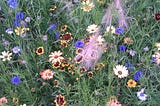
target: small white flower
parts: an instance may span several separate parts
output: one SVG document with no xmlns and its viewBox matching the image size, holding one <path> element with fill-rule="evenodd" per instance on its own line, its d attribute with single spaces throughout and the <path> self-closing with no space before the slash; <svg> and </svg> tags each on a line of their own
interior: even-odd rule
<svg viewBox="0 0 160 106">
<path fill-rule="evenodd" d="M 111 26 L 109 26 L 106 28 L 106 32 L 110 32 L 110 30 L 112 34 L 115 34 L 115 27 Z"/>
<path fill-rule="evenodd" d="M 58 51 L 53 52 L 55 53 L 52 52 L 49 56 L 49 62 L 56 63 L 57 62 L 61 62 L 61 60 L 65 59 L 61 56 L 62 54 L 62 52 Z"/>
<path fill-rule="evenodd" d="M 141 101 L 145 101 L 147 99 L 147 95 L 145 94 L 144 93 L 144 88 L 142 89 L 138 92 L 137 91 L 137 96 Z"/>
<path fill-rule="evenodd" d="M 98 44 L 98 45 L 102 45 L 105 41 L 103 37 L 100 35 L 99 35 L 97 40 Z"/>
<path fill-rule="evenodd" d="M 10 28 L 8 28 L 5 32 L 9 34 L 9 35 L 13 34 L 13 30 Z"/>
<path fill-rule="evenodd" d="M 93 33 L 97 32 L 98 28 L 98 26 L 94 24 L 93 24 L 89 26 L 88 26 L 86 30 L 88 31 L 86 32 Z"/>
<path fill-rule="evenodd" d="M 8 61 L 12 58 L 11 55 L 13 54 L 8 52 L 10 51 L 5 52 L 7 51 L 3 51 L 2 54 L 1 56 L 0 54 L 0 58 L 4 59 L 1 61 L 7 61 L 8 59 Z"/>
<path fill-rule="evenodd" d="M 113 67 L 114 74 L 118 76 L 118 78 L 123 78 L 128 76 L 128 71 L 126 67 L 122 65 L 117 65 L 114 69 Z"/>
</svg>

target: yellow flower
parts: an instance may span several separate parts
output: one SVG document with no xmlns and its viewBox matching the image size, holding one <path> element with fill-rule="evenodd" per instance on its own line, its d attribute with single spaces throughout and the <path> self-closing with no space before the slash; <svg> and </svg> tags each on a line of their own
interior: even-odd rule
<svg viewBox="0 0 160 106">
<path fill-rule="evenodd" d="M 36 51 L 37 55 L 41 55 L 44 54 L 44 48 L 42 47 L 38 47 Z"/>
<path fill-rule="evenodd" d="M 160 49 L 160 43 L 155 43 L 155 45 L 158 49 L 159 51 Z"/>
<path fill-rule="evenodd" d="M 88 0 L 89 1 L 82 2 L 82 8 L 80 8 L 84 10 L 82 11 L 89 12 L 94 6 L 94 4 Z"/>
<path fill-rule="evenodd" d="M 21 105 L 19 106 L 28 106 L 25 104 Z"/>
<path fill-rule="evenodd" d="M 131 79 L 130 80 L 129 79 L 127 83 L 128 87 L 132 88 L 136 87 L 137 83 L 135 80 Z"/>
<path fill-rule="evenodd" d="M 23 34 L 27 31 L 29 31 L 29 28 L 24 28 L 18 27 L 15 29 L 15 33 L 18 35 L 22 35 Z"/>
</svg>

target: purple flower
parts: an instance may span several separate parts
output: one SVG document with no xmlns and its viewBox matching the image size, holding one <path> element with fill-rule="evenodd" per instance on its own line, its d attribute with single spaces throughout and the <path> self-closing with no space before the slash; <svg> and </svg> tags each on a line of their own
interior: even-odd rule
<svg viewBox="0 0 160 106">
<path fill-rule="evenodd" d="M 5 32 L 9 34 L 10 36 L 13 32 L 13 30 L 11 28 L 8 28 Z"/>
<path fill-rule="evenodd" d="M 42 40 L 45 41 L 49 40 L 48 39 L 48 37 L 49 36 L 46 35 L 42 36 Z"/>
<path fill-rule="evenodd" d="M 55 29 L 57 25 L 56 24 L 52 24 L 51 26 L 50 24 L 49 30 L 54 30 Z"/>
<path fill-rule="evenodd" d="M 145 48 L 143 48 L 144 51 L 148 51 L 149 49 L 147 45 Z"/>
<path fill-rule="evenodd" d="M 115 29 L 115 32 L 118 36 L 119 35 L 124 33 L 124 28 L 123 27 L 119 27 Z"/>
<path fill-rule="evenodd" d="M 146 100 L 148 95 L 144 94 L 144 88 L 142 88 L 138 93 L 137 91 L 137 96 L 141 101 L 145 101 Z"/>
<path fill-rule="evenodd" d="M 20 47 L 16 46 L 12 49 L 13 53 L 17 54 L 21 52 L 21 51 Z"/>
<path fill-rule="evenodd" d="M 21 81 L 20 78 L 21 77 L 16 76 L 12 77 L 11 82 L 11 83 L 15 85 L 19 85 Z"/>
<path fill-rule="evenodd" d="M 30 22 L 31 21 L 30 17 L 26 17 L 25 20 L 26 22 Z"/>
<path fill-rule="evenodd" d="M 126 46 L 122 45 L 120 46 L 119 47 L 120 51 L 125 52 L 126 50 Z"/>
<path fill-rule="evenodd" d="M 134 79 L 135 81 L 139 81 L 141 78 L 143 74 L 143 72 L 141 71 L 139 71 L 134 74 Z"/>
<path fill-rule="evenodd" d="M 131 56 L 135 56 L 136 52 L 137 51 L 131 50 L 129 50 L 129 53 Z"/>
<path fill-rule="evenodd" d="M 82 48 L 84 46 L 84 42 L 80 41 L 77 41 L 74 46 L 77 48 Z"/>
<path fill-rule="evenodd" d="M 18 1 L 16 0 L 8 0 L 7 2 L 10 8 L 14 9 L 14 7 L 15 9 L 18 4 Z"/>
</svg>

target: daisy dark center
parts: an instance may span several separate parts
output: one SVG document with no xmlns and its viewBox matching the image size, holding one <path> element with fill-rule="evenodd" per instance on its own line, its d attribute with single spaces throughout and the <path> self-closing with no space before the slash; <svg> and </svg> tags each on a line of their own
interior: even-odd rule
<svg viewBox="0 0 160 106">
<path fill-rule="evenodd" d="M 132 85 L 133 83 L 131 80 L 130 84 Z"/>
<path fill-rule="evenodd" d="M 118 71 L 118 74 L 121 75 L 122 75 L 122 71 Z"/>
<path fill-rule="evenodd" d="M 38 53 L 42 53 L 42 48 L 39 48 L 38 51 Z"/>
<path fill-rule="evenodd" d="M 4 57 L 4 58 L 8 58 L 8 55 L 7 55 L 5 56 Z"/>
<path fill-rule="evenodd" d="M 55 55 L 54 58 L 56 59 L 60 56 L 57 55 Z"/>
</svg>

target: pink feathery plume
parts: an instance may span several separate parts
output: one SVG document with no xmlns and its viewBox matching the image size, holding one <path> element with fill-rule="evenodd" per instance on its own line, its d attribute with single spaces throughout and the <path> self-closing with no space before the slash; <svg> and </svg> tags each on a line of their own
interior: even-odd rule
<svg viewBox="0 0 160 106">
<path fill-rule="evenodd" d="M 112 15 L 111 11 L 112 5 L 110 5 L 110 6 L 106 8 L 104 16 L 102 18 L 101 24 L 104 25 L 105 28 L 108 28 L 106 27 L 111 26 L 112 19 Z"/>
<path fill-rule="evenodd" d="M 118 19 L 119 27 L 126 27 L 128 30 L 128 25 L 126 21 L 126 18 L 124 10 L 122 7 L 121 0 L 116 0 L 115 1 L 114 0 L 115 6 L 117 10 L 118 15 Z"/>
<path fill-rule="evenodd" d="M 75 61 L 77 61 L 81 60 L 81 66 L 85 66 L 87 70 L 89 69 L 93 69 L 100 58 L 101 58 L 102 54 L 103 53 L 106 46 L 106 43 L 104 39 L 102 46 L 100 43 L 99 45 L 99 42 L 97 40 L 100 34 L 100 31 L 99 30 L 91 36 L 90 37 L 89 41 L 86 43 L 85 44 L 81 52 L 77 54 L 76 58 L 75 56 Z"/>
</svg>

